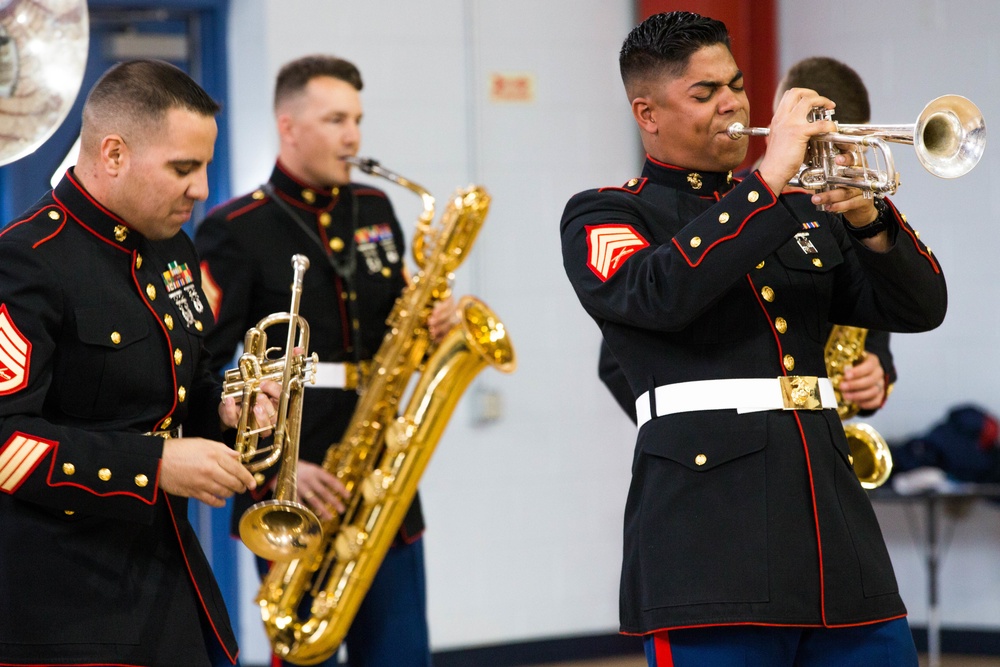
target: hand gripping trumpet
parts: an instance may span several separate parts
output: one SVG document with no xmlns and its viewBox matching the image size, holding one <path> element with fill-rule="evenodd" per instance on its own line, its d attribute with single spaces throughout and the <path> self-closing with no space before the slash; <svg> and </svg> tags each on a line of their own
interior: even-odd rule
<svg viewBox="0 0 1000 667">
<path fill-rule="evenodd" d="M 838 132 L 817 135 L 810 140 L 804 163 L 790 185 L 812 190 L 826 190 L 836 186 L 859 188 L 868 197 L 893 194 L 899 186 L 899 177 L 887 142 L 913 145 L 918 159 L 927 171 L 942 178 L 955 178 L 965 175 L 975 167 L 984 152 L 986 140 L 986 124 L 978 107 L 968 99 L 957 95 L 944 95 L 929 102 L 912 125 L 894 125 L 838 124 Z M 728 134 L 734 140 L 746 136 L 768 136 L 769 128 L 748 128 L 737 122 L 728 126 Z M 836 165 L 835 157 L 845 151 L 846 146 L 854 156 L 853 165 Z M 812 111 L 812 119 L 832 120 L 833 111 L 817 108 Z M 870 148 L 871 162 L 867 157 Z"/>
<path fill-rule="evenodd" d="M 378 166 L 376 161 L 351 158 L 347 161 L 421 195 L 424 205 L 413 246 L 415 259 L 420 269 L 397 300 L 387 319 L 388 329 L 373 360 L 374 368 L 340 442 L 329 447 L 322 466 L 344 484 L 350 494 L 345 512 L 324 523 L 322 548 L 300 560 L 276 563 L 267 574 L 258 595 L 262 618 L 275 654 L 295 664 L 313 665 L 333 655 L 343 640 L 411 504 L 421 476 L 465 388 L 488 364 L 505 373 L 515 370 L 515 353 L 505 326 L 484 303 L 468 295 L 459 301 L 459 322 L 435 346 L 430 337 L 427 321 L 435 303 L 449 295 L 451 274 L 466 257 L 489 209 L 489 197 L 482 188 L 472 186 L 453 195 L 437 227 L 432 230 L 433 198 L 423 188 Z"/>
<path fill-rule="evenodd" d="M 321 524 L 311 510 L 297 501 L 296 478 L 302 405 L 302 392 L 306 382 L 314 382 L 318 358 L 315 353 L 307 356 L 309 337 L 308 323 L 298 315 L 304 273 L 309 268 L 309 259 L 302 254 L 292 256 L 293 276 L 291 305 L 288 313 L 274 313 L 259 321 L 245 336 L 244 349 L 236 367 L 225 372 L 222 398 L 241 397 L 241 412 L 237 428 L 235 448 L 240 454 L 243 465 L 252 473 L 268 468 L 281 458 L 282 462 L 275 483 L 273 498 L 253 505 L 241 517 L 239 527 L 241 539 L 253 553 L 269 561 L 286 561 L 301 557 L 316 549 L 321 537 Z M 261 392 L 261 383 L 268 380 L 281 383 L 281 392 L 272 443 L 265 447 L 258 447 L 261 432 L 273 429 L 270 425 L 261 426 L 254 423 L 253 410 Z M 287 334 L 283 357 L 275 358 L 271 356 L 278 348 L 268 348 L 266 328 L 278 324 L 287 324 Z"/>
</svg>

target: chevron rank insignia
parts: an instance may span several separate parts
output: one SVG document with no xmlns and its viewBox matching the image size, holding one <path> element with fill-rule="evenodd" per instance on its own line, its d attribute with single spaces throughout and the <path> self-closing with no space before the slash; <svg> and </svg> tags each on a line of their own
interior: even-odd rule
<svg viewBox="0 0 1000 667">
<path fill-rule="evenodd" d="M 648 242 L 629 225 L 621 224 L 587 226 L 588 257 L 587 266 L 603 281 L 607 281 L 619 270 L 626 260 L 637 251 L 649 246 Z"/>
<path fill-rule="evenodd" d="M 0 395 L 9 394 L 19 390 L 27 384 L 31 344 L 21 333 L 12 320 L 5 304 L 0 304 Z"/>
</svg>

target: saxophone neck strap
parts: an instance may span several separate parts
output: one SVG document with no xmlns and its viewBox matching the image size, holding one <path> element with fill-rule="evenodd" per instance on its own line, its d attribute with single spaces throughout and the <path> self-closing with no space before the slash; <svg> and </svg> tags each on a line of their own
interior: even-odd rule
<svg viewBox="0 0 1000 667">
<path fill-rule="evenodd" d="M 356 293 L 355 282 L 355 275 L 357 263 L 357 254 L 355 250 L 355 239 L 359 216 L 358 201 L 350 186 L 341 187 L 341 193 L 345 193 L 350 203 L 351 227 L 344 248 L 338 253 L 331 253 L 315 229 L 310 226 L 278 193 L 270 181 L 260 187 L 304 233 L 321 248 L 328 262 L 343 282 L 347 292 L 352 294 Z M 360 365 L 361 341 L 360 320 L 356 298 L 344 299 L 351 330 L 351 350 L 356 364 Z M 354 388 L 360 394 L 366 386 L 365 378 L 361 378 Z"/>
<path fill-rule="evenodd" d="M 322 249 L 329 263 L 341 278 L 345 280 L 352 289 L 357 263 L 357 255 L 355 251 L 355 233 L 357 229 L 359 213 L 357 200 L 350 186 L 344 186 L 340 191 L 346 194 L 350 203 L 351 221 L 350 232 L 343 248 L 340 252 L 332 253 L 320 237 L 315 228 L 311 227 L 288 203 L 284 201 L 271 182 L 267 182 L 261 187 L 292 221 L 314 242 Z"/>
</svg>

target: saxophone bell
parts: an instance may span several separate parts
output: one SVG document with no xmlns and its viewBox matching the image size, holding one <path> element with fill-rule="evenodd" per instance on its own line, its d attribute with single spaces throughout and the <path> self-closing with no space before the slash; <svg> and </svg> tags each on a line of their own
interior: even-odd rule
<svg viewBox="0 0 1000 667">
<path fill-rule="evenodd" d="M 257 599 L 266 632 L 275 654 L 295 664 L 314 665 L 334 655 L 342 642 L 412 502 L 420 478 L 463 392 L 479 372 L 489 365 L 504 373 L 513 371 L 517 363 L 508 332 L 499 318 L 480 300 L 465 296 L 457 303 L 460 322 L 433 346 L 427 324 L 433 305 L 450 292 L 449 277 L 466 256 L 487 214 L 490 198 L 483 188 L 473 186 L 457 192 L 449 201 L 439 223 L 432 233 L 433 198 L 422 188 L 369 162 L 374 172 L 420 195 L 425 205 L 418 224 L 420 254 L 413 243 L 420 269 L 397 299 L 387 319 L 388 329 L 373 359 L 374 370 L 341 439 L 328 449 L 322 467 L 340 480 L 350 495 L 345 511 L 326 524 L 321 548 L 305 559 L 275 563 L 263 580 Z"/>
</svg>

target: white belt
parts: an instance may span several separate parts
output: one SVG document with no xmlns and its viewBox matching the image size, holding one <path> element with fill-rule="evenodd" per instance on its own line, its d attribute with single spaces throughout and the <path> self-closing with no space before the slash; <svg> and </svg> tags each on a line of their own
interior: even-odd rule
<svg viewBox="0 0 1000 667">
<path fill-rule="evenodd" d="M 834 409 L 838 406 L 830 378 L 811 376 L 788 376 L 775 378 L 744 378 L 690 381 L 659 386 L 654 389 L 656 415 L 651 414 L 650 398 L 648 390 L 636 400 L 637 423 L 640 427 L 652 418 L 683 412 L 730 409 L 735 409 L 740 413 L 767 410 L 805 410 Z"/>
<path fill-rule="evenodd" d="M 315 382 L 304 386 L 308 387 L 329 388 L 347 388 L 348 366 L 354 366 L 353 364 L 328 362 L 322 362 L 314 365 L 315 371 Z"/>
</svg>

